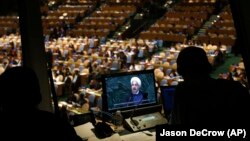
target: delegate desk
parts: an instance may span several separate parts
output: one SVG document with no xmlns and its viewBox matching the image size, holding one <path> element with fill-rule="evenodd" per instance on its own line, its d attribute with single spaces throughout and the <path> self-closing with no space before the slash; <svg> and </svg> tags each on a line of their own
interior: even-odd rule
<svg viewBox="0 0 250 141">
<path fill-rule="evenodd" d="M 111 125 L 112 128 L 114 129 L 115 133 L 109 137 L 102 139 L 97 138 L 94 132 L 94 126 L 92 125 L 93 124 L 89 122 L 75 127 L 74 128 L 76 132 L 83 140 L 94 141 L 154 141 L 156 140 L 155 129 L 141 131 L 139 132 L 131 132 L 123 128 L 122 130 L 116 131 L 115 127 Z"/>
<path fill-rule="evenodd" d="M 93 141 L 117 141 L 136 141 L 134 140 L 143 141 L 155 141 L 156 139 L 156 131 L 154 126 L 151 126 L 153 127 L 147 129 L 137 130 L 137 132 L 133 132 L 130 125 L 126 122 L 127 119 L 124 120 L 123 125 L 115 125 L 113 119 L 109 122 L 106 122 L 106 124 L 110 126 L 113 131 L 114 131 L 112 135 L 108 137 L 100 139 L 96 134 L 95 126 L 93 126 L 93 122 L 86 122 L 83 124 L 78 125 L 74 127 L 74 128 L 79 136 L 84 140 Z M 102 120 L 100 118 L 96 117 L 95 118 L 96 126 L 98 122 L 102 122 Z M 137 116 L 132 119 L 135 119 L 141 122 L 138 118 L 140 116 Z M 103 126 L 100 130 L 100 127 L 99 130 L 105 131 L 108 129 L 104 129 Z M 141 125 L 139 124 L 137 128 L 139 129 Z M 160 121 L 156 121 L 157 124 Z M 149 116 L 145 115 L 146 116 L 148 117 Z"/>
<path fill-rule="evenodd" d="M 136 132 L 132 132 L 132 130 L 126 130 L 130 128 L 125 124 L 125 120 L 122 126 L 116 126 L 111 122 L 107 122 L 108 126 L 109 124 L 110 126 L 114 132 L 110 137 L 107 137 L 103 139 L 99 139 L 96 135 L 95 132 L 95 128 L 92 123 L 90 117 L 85 117 L 90 115 L 89 114 L 90 112 L 81 113 L 83 112 L 78 110 L 80 109 L 74 108 L 71 106 L 68 107 L 67 109 L 75 115 L 79 115 L 78 117 L 84 118 L 80 120 L 90 120 L 86 122 L 86 121 L 82 124 L 75 125 L 74 128 L 76 132 L 83 140 L 94 141 L 136 141 L 134 140 L 142 141 L 140 140 L 147 141 L 155 141 L 156 139 L 155 132 L 155 128 L 149 128 L 149 129 Z M 101 122 L 103 121 L 100 118 L 96 117 L 95 118 L 96 123 Z"/>
<path fill-rule="evenodd" d="M 131 130 L 128 130 L 124 127 L 126 127 L 125 122 L 124 124 L 120 126 L 116 126 L 112 123 L 107 122 L 108 126 L 109 124 L 110 126 L 114 132 L 110 137 L 108 137 L 101 139 L 98 138 L 95 133 L 95 128 L 90 120 L 91 118 L 87 117 L 85 117 L 89 115 L 89 111 L 84 113 L 78 109 L 73 107 L 73 105 L 65 103 L 66 102 L 60 102 L 58 107 L 62 107 L 63 105 L 67 105 L 67 110 L 75 114 L 76 115 L 85 116 L 83 120 L 88 120 L 90 121 L 85 122 L 85 123 L 74 126 L 74 128 L 76 132 L 83 140 L 94 141 L 136 141 L 134 140 L 142 141 L 140 140 L 147 141 L 156 141 L 155 130 L 154 128 L 150 128 L 150 129 L 137 132 L 131 132 Z M 98 123 L 103 121 L 97 117 L 94 120 Z"/>
</svg>

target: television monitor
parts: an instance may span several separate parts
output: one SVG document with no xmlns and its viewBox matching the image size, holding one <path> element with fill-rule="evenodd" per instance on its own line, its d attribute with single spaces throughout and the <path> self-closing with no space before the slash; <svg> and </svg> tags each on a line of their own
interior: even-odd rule
<svg viewBox="0 0 250 141">
<path fill-rule="evenodd" d="M 103 91 L 102 98 L 102 107 L 103 111 L 111 113 L 113 113 L 118 110 L 119 110 L 123 113 L 126 111 L 133 111 L 133 115 L 136 109 L 143 109 L 143 108 L 152 106 L 158 104 L 156 87 L 155 85 L 155 81 L 154 70 L 144 70 L 142 71 L 137 71 L 127 72 L 117 73 L 107 74 L 102 76 L 102 87 Z M 131 81 L 130 83 L 132 77 L 138 77 L 141 81 L 141 86 L 139 89 L 142 93 L 143 94 L 143 98 L 137 101 L 130 101 L 131 98 L 130 98 L 132 90 L 131 85 Z"/>
<path fill-rule="evenodd" d="M 168 119 L 169 119 L 171 113 L 174 105 L 174 95 L 176 87 L 177 86 L 173 85 L 171 86 L 160 86 L 161 94 L 162 104 L 164 112 L 165 117 Z"/>
</svg>

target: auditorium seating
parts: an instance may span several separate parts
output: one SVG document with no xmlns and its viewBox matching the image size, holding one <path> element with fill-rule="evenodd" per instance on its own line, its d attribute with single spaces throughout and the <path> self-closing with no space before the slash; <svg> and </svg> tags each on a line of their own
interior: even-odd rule
<svg viewBox="0 0 250 141">
<path fill-rule="evenodd" d="M 45 45 L 46 51 L 51 51 L 53 55 L 53 69 L 59 72 L 65 72 L 66 68 L 71 70 L 80 69 L 81 86 L 87 87 L 95 72 L 102 74 L 123 71 L 131 71 L 151 69 L 156 69 L 156 77 L 158 85 L 176 85 L 182 76 L 174 77 L 169 75 L 176 71 L 176 60 L 181 49 L 189 45 L 194 45 L 189 43 L 193 36 L 196 36 L 197 32 L 214 12 L 214 0 L 183 0 L 175 5 L 160 18 L 158 19 L 147 28 L 134 38 L 120 40 L 119 38 L 109 38 L 109 35 L 116 31 L 135 16 L 138 11 L 137 6 L 143 4 L 144 0 L 122 0 L 119 2 L 115 0 L 108 0 L 104 3 L 97 3 L 97 1 L 87 0 L 79 0 L 75 1 L 66 1 L 57 5 L 52 7 L 48 6 L 41 7 L 42 13 L 42 21 L 44 36 L 49 36 L 49 39 L 45 40 Z M 206 30 L 206 34 L 198 36 L 194 44 L 203 48 L 208 54 L 210 63 L 214 64 L 215 57 L 214 53 L 218 48 L 223 52 L 230 53 L 230 48 L 235 44 L 236 34 L 231 13 L 229 7 L 225 7 L 219 14 L 218 20 L 214 22 L 212 26 Z M 0 64 L 4 66 L 4 60 L 10 60 L 9 54 L 14 53 L 14 59 L 20 61 L 21 51 L 21 47 L 18 23 L 18 16 L 0 16 Z M 56 75 L 54 79 L 60 83 L 55 83 L 58 97 L 63 96 L 62 92 L 63 86 L 64 75 L 60 73 L 58 81 Z M 119 56 L 119 52 L 123 52 L 127 58 L 125 67 L 123 69 L 121 65 L 122 60 Z M 58 34 L 62 29 L 65 34 Z M 78 92 L 82 92 L 82 87 L 80 87 Z M 57 36 L 51 37 L 56 32 Z M 157 41 L 162 41 L 160 46 Z M 54 1 L 49 0 L 50 4 Z M 7 34 L 13 32 L 15 34 Z M 172 43 L 170 45 L 164 43 Z M 90 101 L 94 103 L 92 98 Z"/>
</svg>

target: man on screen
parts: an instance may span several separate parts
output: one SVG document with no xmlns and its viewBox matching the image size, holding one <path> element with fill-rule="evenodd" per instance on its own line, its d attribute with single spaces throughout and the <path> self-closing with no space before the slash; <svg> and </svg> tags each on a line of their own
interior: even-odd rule
<svg viewBox="0 0 250 141">
<path fill-rule="evenodd" d="M 140 90 L 141 84 L 141 80 L 137 77 L 132 77 L 130 81 L 131 85 L 131 93 L 129 95 L 128 102 L 129 100 L 129 105 L 138 105 L 142 103 L 142 101 L 143 103 L 146 98 L 147 100 L 147 95 L 141 91 Z"/>
</svg>

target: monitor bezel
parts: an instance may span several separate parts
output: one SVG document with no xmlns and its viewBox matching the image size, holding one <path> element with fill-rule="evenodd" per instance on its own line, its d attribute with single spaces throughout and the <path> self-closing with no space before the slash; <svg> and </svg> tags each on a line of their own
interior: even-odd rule
<svg viewBox="0 0 250 141">
<path fill-rule="evenodd" d="M 132 111 L 138 109 L 136 108 L 140 108 L 140 109 L 152 106 L 157 105 L 159 104 L 158 100 L 156 84 L 155 82 L 156 82 L 155 78 L 154 69 L 151 69 L 149 70 L 134 71 L 128 72 L 121 72 L 109 74 L 102 75 L 102 106 L 102 110 L 106 112 L 113 113 L 117 111 L 118 110 L 122 111 L 120 112 L 127 111 Z M 141 74 L 152 74 L 154 78 L 153 77 L 154 90 L 155 102 L 153 103 L 133 106 L 131 107 L 125 107 L 117 109 L 114 109 L 110 110 L 108 106 L 108 101 L 106 87 L 106 83 L 105 79 L 111 77 L 119 77 L 126 76 L 139 75 Z"/>
</svg>

